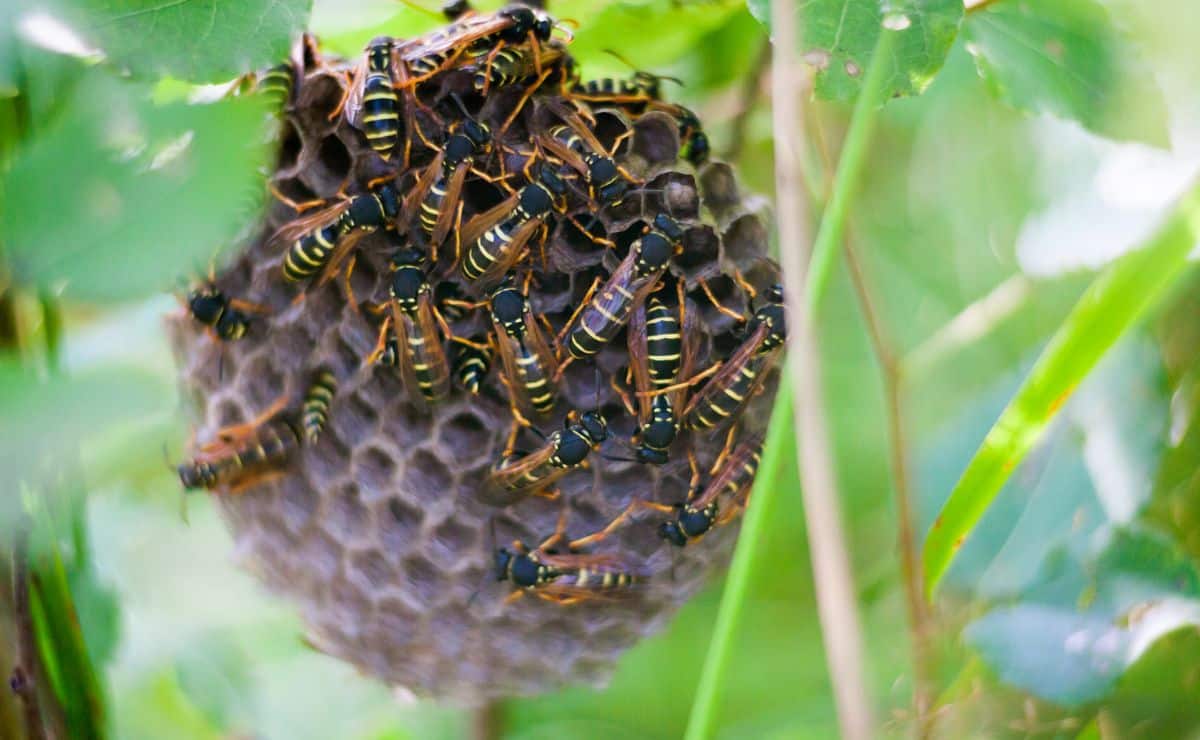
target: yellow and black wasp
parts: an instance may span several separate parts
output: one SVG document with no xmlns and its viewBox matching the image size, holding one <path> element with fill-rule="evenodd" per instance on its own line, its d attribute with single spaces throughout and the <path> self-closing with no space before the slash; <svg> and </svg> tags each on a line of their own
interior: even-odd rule
<svg viewBox="0 0 1200 740">
<path fill-rule="evenodd" d="M 610 104 L 632 109 L 642 104 L 661 99 L 661 82 L 665 80 L 681 85 L 682 81 L 673 77 L 658 75 L 638 69 L 621 55 L 614 51 L 604 50 L 634 70 L 630 77 L 606 77 L 584 81 L 574 80 L 569 88 L 569 93 L 572 98 L 594 104 Z"/>
<path fill-rule="evenodd" d="M 553 552 L 552 545 L 563 537 L 561 529 L 536 548 L 531 549 L 518 539 L 509 547 L 498 547 L 494 553 L 494 570 L 497 581 L 508 581 L 515 589 L 506 601 L 510 602 L 520 598 L 527 593 L 563 606 L 596 599 L 606 599 L 629 593 L 629 588 L 642 584 L 644 576 L 614 556 L 571 552 L 565 553 Z"/>
<path fill-rule="evenodd" d="M 453 124 L 445 143 L 406 198 L 402 223 L 411 223 L 415 214 L 419 213 L 418 221 L 422 231 L 429 237 L 436 263 L 436 249 L 445 239 L 456 219 L 461 217 L 460 200 L 463 185 L 477 158 L 487 154 L 491 147 L 491 132 L 486 125 L 469 116 L 459 97 L 454 94 L 453 99 L 462 109 L 464 116 L 463 122 Z"/>
<path fill-rule="evenodd" d="M 684 427 L 695 430 L 713 429 L 736 417 L 761 386 L 767 371 L 775 361 L 785 341 L 786 333 L 782 286 L 776 285 L 768 291 L 766 304 L 759 308 L 749 323 L 746 337 L 731 357 L 717 368 L 715 372 L 707 371 L 687 382 L 692 385 L 700 376 L 712 375 L 692 397 L 683 413 Z"/>
<path fill-rule="evenodd" d="M 564 52 L 560 45 L 549 45 L 542 47 L 508 46 L 481 58 L 474 66 L 473 88 L 484 96 L 493 89 L 512 85 L 527 78 L 548 74 L 549 68 L 563 58 Z"/>
<path fill-rule="evenodd" d="M 404 247 L 393 256 L 389 292 L 390 315 L 384 320 L 373 357 L 381 357 L 387 350 L 389 327 L 395 334 L 395 361 L 410 393 L 430 403 L 446 398 L 450 390 L 450 372 L 446 353 L 440 333 L 430 285 L 424 269 L 425 255 L 418 250 Z"/>
<path fill-rule="evenodd" d="M 282 265 L 283 277 L 289 282 L 298 282 L 312 277 L 323 271 L 328 275 L 337 268 L 343 256 L 349 252 L 361 237 L 378 229 L 390 227 L 399 212 L 400 204 L 398 195 L 393 185 L 385 184 L 376 191 L 363 194 L 342 201 L 308 216 L 300 218 L 282 227 L 275 236 L 276 241 L 292 242 Z"/>
<path fill-rule="evenodd" d="M 678 381 L 690 375 L 695 355 L 693 345 L 694 321 L 681 298 L 677 307 L 670 306 L 655 294 L 635 310 L 629 322 L 628 345 L 630 356 L 630 369 L 637 394 L 636 458 L 638 462 L 659 465 L 665 464 L 669 458 L 669 449 L 680 430 L 682 410 L 688 387 Z"/>
<path fill-rule="evenodd" d="M 302 402 L 301 413 L 302 427 L 306 444 L 311 445 L 316 443 L 328 421 L 330 407 L 338 385 L 336 377 L 330 370 L 321 370 L 316 377 L 306 393 Z"/>
<path fill-rule="evenodd" d="M 217 440 L 201 447 L 195 458 L 177 467 L 181 482 L 186 490 L 227 488 L 232 494 L 262 479 L 260 475 L 285 464 L 291 455 L 301 447 L 303 439 L 301 428 L 291 416 L 283 411 L 286 395 L 251 422 L 223 428 L 217 434 Z"/>
<path fill-rule="evenodd" d="M 187 309 L 192 318 L 207 327 L 216 338 L 225 341 L 235 341 L 244 337 L 252 322 L 252 314 L 261 314 L 267 311 L 262 306 L 226 296 L 221 290 L 210 284 L 190 292 L 187 301 Z"/>
<path fill-rule="evenodd" d="M 371 148 L 385 160 L 389 160 L 400 138 L 400 102 L 392 79 L 393 38 L 382 36 L 374 39 L 367 46 L 362 59 L 351 78 L 343 112 L 348 122 L 357 127 L 364 133 Z"/>
<path fill-rule="evenodd" d="M 400 47 L 400 58 L 411 76 L 404 85 L 417 85 L 439 72 L 466 63 L 482 63 L 488 66 L 495 57 L 507 47 L 527 42 L 540 55 L 540 45 L 550 40 L 554 28 L 565 29 L 544 12 L 519 5 L 512 5 L 492 13 L 461 13 L 446 27 Z"/>
<path fill-rule="evenodd" d="M 532 313 L 527 296 L 509 280 L 498 287 L 490 297 L 489 308 L 495 336 L 495 343 L 502 361 L 503 381 L 508 390 L 514 415 L 523 425 L 530 426 L 529 419 L 536 415 L 543 415 L 553 410 L 557 399 L 557 388 L 555 378 L 557 363 L 540 325 Z"/>
<path fill-rule="evenodd" d="M 567 125 L 554 125 L 538 138 L 539 144 L 581 174 L 588 186 L 589 199 L 599 207 L 620 205 L 631 184 L 638 181 L 621 168 L 583 120 L 564 106 L 548 101 L 544 104 Z M 614 152 L 623 138 L 632 134 L 631 130 L 621 136 L 614 144 Z"/>
<path fill-rule="evenodd" d="M 628 321 L 633 308 L 641 303 L 657 285 L 671 258 L 679 251 L 684 233 L 676 221 L 665 214 L 658 214 L 647 232 L 631 244 L 628 254 L 599 290 L 594 283 L 580 308 L 566 325 L 560 339 L 562 349 L 574 359 L 586 359 L 596 354 L 615 336 Z"/>
<path fill-rule="evenodd" d="M 460 272 L 468 281 L 487 287 L 498 281 L 524 256 L 525 246 L 551 215 L 564 212 L 566 207 L 566 186 L 551 167 L 542 167 L 537 179 L 523 187 L 499 205 L 472 218 L 462 229 L 462 241 L 469 246 L 460 264 Z"/>
<path fill-rule="evenodd" d="M 658 535 L 679 548 L 698 540 L 715 527 L 723 525 L 735 517 L 744 507 L 749 496 L 761 459 L 762 439 L 754 436 L 729 451 L 734 437 L 731 433 L 727 439 L 726 445 L 709 471 L 709 479 L 706 484 L 700 485 L 701 477 L 693 462 L 693 477 L 687 498 L 684 502 L 672 505 L 636 500 L 600 531 L 572 542 L 571 547 L 580 547 L 600 542 L 641 511 L 649 511 L 670 515 L 669 519 L 658 526 Z"/>
<path fill-rule="evenodd" d="M 548 488 L 569 472 L 583 465 L 593 450 L 601 445 L 608 437 L 607 421 L 598 409 L 577 415 L 573 413 L 568 415 L 561 430 L 556 430 L 545 438 L 540 448 L 528 453 L 507 453 L 493 466 L 482 496 L 484 501 L 496 505 L 508 505 L 534 494 L 544 494 Z"/>
</svg>

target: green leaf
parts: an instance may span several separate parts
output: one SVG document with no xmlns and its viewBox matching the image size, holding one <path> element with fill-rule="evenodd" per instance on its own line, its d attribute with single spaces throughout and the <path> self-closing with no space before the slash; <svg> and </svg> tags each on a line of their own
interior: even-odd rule
<svg viewBox="0 0 1200 740">
<path fill-rule="evenodd" d="M 55 490 L 70 472 L 77 458 L 80 445 L 87 441 L 101 438 L 123 421 L 140 418 L 170 406 L 170 391 L 157 379 L 132 367 L 102 369 L 73 376 L 55 375 L 43 380 L 33 377 L 13 361 L 0 362 L 0 475 L 8 484 L 13 494 L 0 498 L 0 541 L 5 541 L 22 501 L 15 493 L 22 484 L 41 490 Z"/>
<path fill-rule="evenodd" d="M 312 0 L 62 0 L 67 18 L 86 39 L 103 51 L 110 62 L 138 77 L 149 78 L 168 75 L 199 83 L 213 83 L 231 79 L 245 72 L 273 65 L 287 58 L 291 42 L 307 27 Z"/>
<path fill-rule="evenodd" d="M 1090 130 L 1112 138 L 1138 140 L 1164 147 L 1168 145 L 1166 104 L 1152 74 L 1130 42 L 1118 32 L 1105 9 L 1093 0 L 1056 0 L 1052 3 L 1017 0 L 994 4 L 965 22 L 966 48 L 974 55 L 978 71 L 1000 98 L 1020 109 L 1075 120 Z"/>
<path fill-rule="evenodd" d="M 797 23 L 802 35 L 800 50 L 807 61 L 818 68 L 814 91 L 819 99 L 846 101 L 853 99 L 863 86 L 863 76 L 884 23 L 898 32 L 897 41 L 889 53 L 891 61 L 886 97 L 916 95 L 924 91 L 941 68 L 952 45 L 963 17 L 963 3 L 958 0 L 809 0 L 797 4 Z M 760 21 L 769 25 L 771 0 L 747 0 L 751 11 Z"/>
<path fill-rule="evenodd" d="M 92 72 L 64 109 L 61 118 L 18 154 L 2 182 L 6 202 L 0 225 L 15 281 L 30 286 L 55 289 L 64 286 L 66 297 L 97 301 L 122 300 L 167 289 L 190 271 L 202 270 L 213 256 L 260 207 L 263 188 L 257 169 L 266 163 L 266 150 L 262 143 L 263 103 L 252 96 L 206 105 L 171 104 L 158 106 L 149 103 L 146 89 Z"/>
<path fill-rule="evenodd" d="M 1192 190 L 1157 234 L 1142 248 L 1111 264 L 1090 286 L 1056 334 L 967 467 L 927 535 L 923 551 L 927 592 L 932 592 L 962 544 L 1009 477 L 1065 401 L 1100 358 L 1141 314 L 1181 273 L 1200 230 L 1200 185 Z"/>
<path fill-rule="evenodd" d="M 967 627 L 964 638 L 1004 680 L 1061 705 L 1076 706 L 1105 698 L 1124 673 L 1158 640 L 1179 629 L 1200 624 L 1200 574 L 1171 542 L 1148 531 L 1118 530 L 1100 554 L 1081 564 L 1069 555 L 1037 575 L 1042 582 L 1028 592 L 1016 606 L 996 608 Z M 1085 580 L 1068 585 L 1061 577 L 1064 570 L 1087 574 Z"/>
</svg>

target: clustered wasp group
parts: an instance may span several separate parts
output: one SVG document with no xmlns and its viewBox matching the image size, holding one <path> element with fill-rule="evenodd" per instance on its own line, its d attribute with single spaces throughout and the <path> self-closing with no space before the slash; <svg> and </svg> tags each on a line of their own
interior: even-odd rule
<svg viewBox="0 0 1200 740">
<path fill-rule="evenodd" d="M 715 307 L 741 323 L 738 342 L 723 359 L 698 365 L 698 326 L 672 262 L 686 256 L 685 225 L 667 210 L 642 215 L 641 231 L 622 245 L 575 223 L 611 259 L 568 319 L 557 328 L 531 306 L 530 287 L 546 277 L 551 226 L 583 208 L 595 217 L 652 191 L 622 164 L 632 129 L 602 140 L 593 108 L 614 108 L 632 120 L 651 113 L 667 115 L 678 126 L 679 158 L 699 167 L 709 159 L 709 144 L 695 113 L 661 99 L 661 77 L 639 70 L 630 77 L 583 81 L 567 51 L 570 29 L 539 10 L 515 4 L 493 13 L 477 13 L 458 1 L 445 9 L 449 25 L 415 39 L 376 37 L 346 74 L 347 92 L 331 116 L 342 116 L 391 174 L 368 182 L 347 182 L 331 204 L 295 203 L 278 194 L 298 214 L 271 239 L 282 256 L 278 279 L 295 290 L 298 304 L 312 287 L 343 279 L 349 297 L 357 244 L 368 234 L 384 234 L 392 246 L 385 294 L 365 297 L 360 313 L 377 331 L 376 347 L 362 359 L 362 372 L 394 368 L 413 402 L 429 410 L 459 390 L 496 396 L 511 409 L 513 429 L 477 495 L 488 504 L 504 508 L 533 495 L 554 498 L 558 481 L 619 447 L 635 463 L 660 467 L 682 452 L 693 470 L 690 487 L 672 504 L 635 500 L 600 530 L 569 541 L 565 512 L 552 536 L 533 548 L 519 541 L 494 550 L 495 577 L 512 583 L 514 598 L 527 592 L 562 604 L 612 595 L 646 580 L 647 570 L 615 555 L 594 551 L 610 533 L 649 517 L 662 539 L 682 548 L 738 514 L 746 504 L 760 458 L 761 437 L 739 438 L 739 419 L 776 360 L 786 337 L 781 286 L 754 287 L 739 274 L 737 280 L 758 305 L 748 317 L 722 306 L 702 277 L 695 278 Z M 299 399 L 284 397 L 251 422 L 223 428 L 178 470 L 185 488 L 237 492 L 281 470 L 303 447 L 316 445 L 335 407 L 339 378 L 330 368 L 311 370 Z M 629 374 L 610 380 L 635 424 L 630 439 L 618 439 L 600 408 L 570 410 L 561 428 L 544 434 L 538 427 L 563 404 L 563 372 L 571 363 L 590 363 L 625 333 Z M 189 296 L 190 315 L 220 341 L 250 340 L 270 322 L 269 311 L 207 285 Z M 260 75 L 256 90 L 286 108 L 295 100 L 304 74 L 295 60 Z M 723 433 L 726 441 L 715 462 L 702 471 L 685 436 Z M 495 205 L 478 209 L 463 195 L 474 184 L 496 190 Z M 482 330 L 458 337 L 451 325 L 470 315 L 482 316 Z M 302 54 L 318 55 L 312 37 L 304 37 Z M 451 75 L 465 82 L 444 93 Z M 539 441 L 523 449 L 522 437 Z"/>
</svg>

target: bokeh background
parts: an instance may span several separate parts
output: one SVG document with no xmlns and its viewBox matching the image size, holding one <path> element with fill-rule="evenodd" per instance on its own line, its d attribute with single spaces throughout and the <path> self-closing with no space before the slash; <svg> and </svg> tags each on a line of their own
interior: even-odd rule
<svg viewBox="0 0 1200 740">
<path fill-rule="evenodd" d="M 305 646 L 300 621 L 244 573 L 209 500 L 183 497 L 168 465 L 185 447 L 186 411 L 174 391 L 174 369 L 161 320 L 262 202 L 260 164 L 269 158 L 259 103 L 221 99 L 215 84 L 264 61 L 254 36 L 306 26 L 307 2 L 245 3 L 246 15 L 214 0 L 213 43 L 193 26 L 164 24 L 150 35 L 120 34 L 88 13 L 133 14 L 140 3 L 9 3 L 0 17 L 1 304 L 0 319 L 0 523 L 6 549 L 30 522 L 48 604 L 72 596 L 111 736 L 126 738 L 456 738 L 471 733 L 471 712 L 416 702 Z M 840 494 L 867 650 L 869 688 L 883 735 L 913 733 L 914 656 L 900 566 L 892 452 L 902 451 L 921 535 L 1038 353 L 1098 270 L 1148 236 L 1200 170 L 1200 50 L 1192 0 L 999 0 L 963 16 L 945 61 L 882 110 L 846 228 L 862 294 L 844 260 L 837 268 L 818 326 Z M 966 543 L 939 593 L 921 655 L 935 680 L 934 736 L 1194 737 L 1200 730 L 1200 631 L 1200 281 L 1191 269 L 1082 384 Z M 700 112 L 718 154 L 736 163 L 745 186 L 772 198 L 774 143 L 796 132 L 771 129 L 768 38 L 763 3 L 566 0 L 549 4 L 553 14 L 580 22 L 572 49 L 587 77 L 630 73 L 609 48 L 639 67 L 682 80 L 668 95 Z M 794 456 L 788 446 L 780 473 L 761 483 L 778 491 L 720 702 L 721 738 L 831 738 L 838 728 L 817 618 Z M 683 731 L 713 626 L 721 585 L 715 582 L 656 637 L 629 651 L 607 690 L 574 689 L 501 706 L 505 738 L 678 737 Z M 436 18 L 391 0 L 316 0 L 309 25 L 329 50 L 352 56 L 376 34 L 404 36 L 433 28 Z M 815 214 L 824 203 L 852 108 L 855 75 L 819 80 L 821 99 L 805 107 L 804 169 Z M 0 658 L 11 665 L 14 636 L 11 594 L 4 595 Z M 1079 650 L 1077 635 L 1110 634 L 1108 653 Z M 2 726 L 18 727 L 17 706 L 7 693 L 0 700 Z M 872 324 L 892 362 L 885 368 L 872 342 Z M 898 409 L 899 441 L 888 431 Z"/>
</svg>

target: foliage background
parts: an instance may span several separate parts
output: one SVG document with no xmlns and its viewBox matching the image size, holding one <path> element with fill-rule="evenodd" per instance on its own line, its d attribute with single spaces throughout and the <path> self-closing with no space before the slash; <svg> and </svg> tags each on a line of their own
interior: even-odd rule
<svg viewBox="0 0 1200 740">
<path fill-rule="evenodd" d="M 196 26 L 196 2 L 144 15 L 132 1 L 6 5 L 0 33 L 0 139 L 5 296 L 20 328 L 18 347 L 0 364 L 0 475 L 7 483 L 0 509 L 5 539 L 28 511 L 71 591 L 116 737 L 419 738 L 465 736 L 471 719 L 464 711 L 411 702 L 303 646 L 301 624 L 239 570 L 228 538 L 207 501 L 195 498 L 183 522 L 177 481 L 163 466 L 161 447 L 182 450 L 184 421 L 159 320 L 181 281 L 202 273 L 214 250 L 259 203 L 263 110 L 251 100 L 192 105 L 193 83 L 215 83 L 278 58 L 309 12 L 298 0 L 222 4 L 211 26 Z M 899 47 L 888 90 L 902 95 L 883 108 L 846 230 L 886 346 L 899 359 L 895 380 L 919 533 L 926 531 L 972 455 L 1046 342 L 1099 269 L 1146 237 L 1200 168 L 1200 54 L 1187 27 L 1189 1 L 1002 0 L 963 17 L 945 0 L 903 3 L 921 25 L 920 47 Z M 1199 279 L 1187 272 L 1074 394 L 966 542 L 939 592 L 923 657 L 935 682 L 934 735 L 1168 736 L 1200 733 L 1200 563 Z M 888 374 L 882 373 L 859 297 L 843 260 L 821 308 L 819 332 L 840 489 L 868 651 L 869 689 L 885 734 L 911 733 L 914 683 L 888 434 Z M 719 152 L 734 151 L 745 184 L 771 197 L 773 132 L 761 60 L 767 47 L 766 3 L 563 0 L 550 8 L 581 23 L 572 49 L 589 77 L 628 71 L 601 50 L 616 49 L 641 67 L 684 80 L 670 95 L 698 109 Z M 791 446 L 778 475 L 764 482 L 779 492 L 720 700 L 721 737 L 830 737 L 837 727 L 821 641 Z M 721 584 L 714 584 L 657 637 L 630 651 L 607 691 L 573 690 L 504 705 L 506 737 L 673 737 L 682 734 L 713 624 Z M 806 50 L 827 49 L 809 117 L 803 151 L 814 207 L 824 203 L 862 68 L 878 33 L 879 7 L 866 0 L 816 0 L 803 5 Z M 436 22 L 391 0 L 317 1 L 310 25 L 331 49 L 351 55 L 374 35 L 419 33 Z M 108 52 L 102 65 L 51 49 L 50 16 L 81 29 L 81 43 Z M 11 697 L 4 698 L 0 720 L 15 721 Z M 11 649 L 13 624 L 3 621 L 4 650 Z"/>
</svg>

